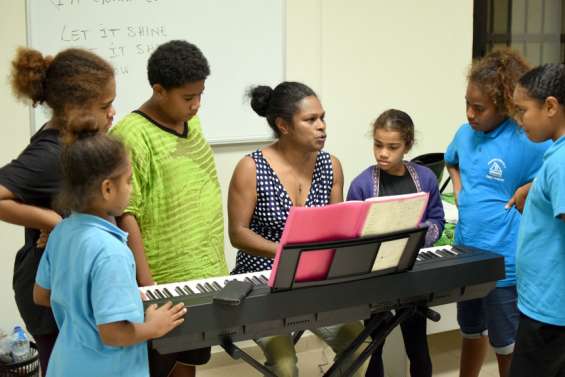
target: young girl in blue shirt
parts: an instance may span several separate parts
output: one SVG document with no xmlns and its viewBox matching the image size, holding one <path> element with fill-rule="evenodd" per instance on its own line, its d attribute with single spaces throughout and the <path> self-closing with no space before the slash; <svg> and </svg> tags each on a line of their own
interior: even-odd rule
<svg viewBox="0 0 565 377">
<path fill-rule="evenodd" d="M 429 193 L 429 200 L 423 219 L 429 226 L 426 236 L 425 247 L 431 246 L 441 235 L 445 223 L 443 210 L 436 176 L 430 169 L 404 160 L 404 156 L 408 153 L 414 143 L 414 127 L 413 122 L 409 115 L 402 111 L 391 109 L 381 114 L 373 124 L 374 154 L 377 164 L 369 167 L 353 180 L 348 192 L 347 200 L 363 200 L 373 197 L 406 194 L 423 191 Z M 426 318 L 420 314 L 416 314 L 401 324 L 401 329 L 407 354 L 410 361 L 410 372 L 412 377 L 432 377 L 432 366 L 428 349 L 426 329 Z M 373 377 L 383 377 L 382 344 L 373 354 L 365 376 Z"/>
<path fill-rule="evenodd" d="M 131 167 L 124 145 L 100 131 L 102 126 L 93 115 L 78 114 L 65 125 L 61 161 L 63 180 L 60 202 L 72 214 L 56 226 L 51 235 L 40 262 L 33 294 L 36 304 L 51 307 L 59 330 L 59 334 L 51 356 L 47 377 L 64 376 L 149 376 L 146 340 L 162 336 L 182 323 L 186 310 L 182 303 L 174 306 L 170 302 L 158 308 L 152 304 L 144 314 L 142 300 L 137 286 L 133 254 L 127 246 L 127 234 L 114 225 L 114 217 L 120 215 L 127 205 L 131 189 Z"/>
<path fill-rule="evenodd" d="M 565 376 L 565 285 L 565 66 L 561 64 L 548 64 L 533 69 L 521 77 L 514 92 L 514 101 L 518 110 L 518 118 L 530 140 L 537 142 L 551 140 L 555 143 L 545 152 L 543 164 L 534 180 L 526 202 L 519 233 L 516 259 L 518 302 L 520 317 L 515 349 L 510 372 L 510 377 L 543 376 Z"/>
<path fill-rule="evenodd" d="M 455 233 L 455 244 L 487 250 L 504 256 L 506 277 L 496 282 L 496 287 L 484 298 L 457 303 L 458 320 L 463 338 L 460 365 L 460 377 L 478 377 L 487 349 L 487 337 L 496 354 L 500 377 L 507 377 L 514 346 L 519 313 L 516 304 L 515 254 L 521 216 L 520 212 L 530 185 L 542 162 L 542 157 L 547 145 L 532 143 L 512 117 L 516 112 L 512 97 L 518 78 L 530 68 L 520 55 L 508 49 L 493 52 L 473 64 L 468 75 L 468 83 L 465 97 L 468 122 L 459 128 L 445 154 L 446 165 L 452 179 L 459 215 Z"/>
</svg>

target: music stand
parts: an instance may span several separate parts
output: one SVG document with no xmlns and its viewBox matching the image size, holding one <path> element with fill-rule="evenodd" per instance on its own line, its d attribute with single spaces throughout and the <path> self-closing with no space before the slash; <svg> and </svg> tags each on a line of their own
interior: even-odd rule
<svg viewBox="0 0 565 377">
<path fill-rule="evenodd" d="M 273 281 L 271 287 L 273 292 L 304 287 L 332 284 L 410 270 L 414 264 L 419 250 L 424 244 L 427 227 L 425 226 L 373 236 L 362 237 L 353 239 L 324 242 L 318 242 L 283 245 L 278 265 L 272 269 Z M 314 270 L 310 275 L 319 275 L 319 267 L 316 262 L 324 257 L 319 251 L 326 251 L 333 254 L 329 265 L 326 269 L 325 278 L 305 281 L 303 277 L 308 275 L 308 269 Z M 314 254 L 316 258 L 308 258 L 307 263 L 302 263 L 308 253 Z M 386 252 L 386 261 L 379 256 Z M 301 279 L 296 279 L 300 272 Z"/>
</svg>

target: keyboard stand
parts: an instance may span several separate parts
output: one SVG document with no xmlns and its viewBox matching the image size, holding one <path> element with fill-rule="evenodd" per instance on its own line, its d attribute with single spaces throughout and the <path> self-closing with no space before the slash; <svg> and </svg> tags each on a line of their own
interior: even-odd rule
<svg viewBox="0 0 565 377">
<path fill-rule="evenodd" d="M 414 304 L 401 309 L 398 309 L 394 315 L 389 311 L 382 312 L 374 314 L 365 324 L 365 328 L 342 353 L 338 356 L 333 364 L 323 376 L 326 377 L 333 377 L 352 376 L 384 341 L 394 328 L 413 315 L 423 315 L 436 322 L 440 320 L 440 315 L 436 312 L 430 309 Z M 278 377 L 271 370 L 242 350 L 229 339 L 226 339 L 222 347 L 234 360 L 241 359 L 267 377 Z M 342 368 L 347 359 L 351 357 L 360 346 L 364 344 L 371 334 L 375 334 L 361 354 L 351 363 L 347 369 Z"/>
<path fill-rule="evenodd" d="M 391 311 L 380 312 L 373 315 L 370 319 L 365 322 L 365 329 L 350 345 L 340 356 L 328 371 L 324 375 L 324 377 L 350 376 L 354 374 L 373 353 L 384 342 L 387 337 L 394 329 L 397 326 L 413 315 L 423 315 L 436 322 L 440 320 L 440 314 L 428 308 L 422 307 L 417 304 L 413 304 L 395 311 L 394 316 Z M 363 351 L 350 365 L 345 371 L 341 372 L 339 367 L 372 335 L 373 335 L 371 340 Z"/>
<path fill-rule="evenodd" d="M 355 239 L 334 241 L 284 245 L 273 285 L 271 288 L 272 294 L 283 291 L 330 284 L 337 284 L 349 281 L 410 270 L 414 264 L 419 251 L 424 243 L 427 226 L 421 227 L 374 236 L 363 237 Z M 365 361 L 384 340 L 395 327 L 418 310 L 417 304 L 408 304 L 405 308 L 397 310 L 395 315 L 387 311 L 375 314 L 365 323 L 365 328 L 353 341 L 346 350 L 339 355 L 329 370 L 325 373 L 323 377 L 351 376 Z M 295 276 L 301 255 L 312 251 L 334 249 L 335 251 L 326 279 L 317 281 L 297 282 Z M 382 245 L 402 239 L 406 240 L 400 254 L 397 264 L 377 271 L 372 270 L 374 264 Z M 271 370 L 238 347 L 230 338 L 226 337 L 221 346 L 233 359 L 241 359 L 264 375 L 270 377 L 278 377 Z M 362 354 L 344 371 L 344 363 L 372 334 L 376 334 Z M 293 339 L 296 344 L 302 333 L 298 332 Z"/>
<path fill-rule="evenodd" d="M 221 346 L 227 354 L 235 360 L 241 359 L 257 370 L 265 376 L 270 377 L 278 377 L 271 370 L 258 361 L 234 344 L 230 339 L 226 339 Z"/>
</svg>

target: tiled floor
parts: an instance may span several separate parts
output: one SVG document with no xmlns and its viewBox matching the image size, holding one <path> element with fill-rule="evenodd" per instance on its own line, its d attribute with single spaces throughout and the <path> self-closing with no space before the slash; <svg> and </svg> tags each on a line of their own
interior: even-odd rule
<svg viewBox="0 0 565 377">
<path fill-rule="evenodd" d="M 457 330 L 429 336 L 429 342 L 435 377 L 458 377 L 460 335 Z M 300 342 L 297 349 L 301 376 L 312 377 L 321 376 L 329 367 L 332 356 L 332 352 L 314 337 L 309 337 Z M 211 363 L 197 370 L 197 377 L 260 377 L 259 373 L 243 362 L 239 361 L 235 362 L 222 352 L 214 352 Z M 498 377 L 498 370 L 494 354 L 490 351 L 481 372 L 480 377 Z M 246 349 L 255 357 L 261 360 L 261 355 L 259 350 L 248 342 Z"/>
<path fill-rule="evenodd" d="M 432 358 L 433 368 L 433 375 L 439 377 L 458 377 L 459 373 L 459 363 L 461 336 L 458 330 L 436 334 L 429 336 L 429 345 Z M 495 353 L 490 349 L 485 362 L 480 373 L 480 377 L 499 377 Z"/>
</svg>

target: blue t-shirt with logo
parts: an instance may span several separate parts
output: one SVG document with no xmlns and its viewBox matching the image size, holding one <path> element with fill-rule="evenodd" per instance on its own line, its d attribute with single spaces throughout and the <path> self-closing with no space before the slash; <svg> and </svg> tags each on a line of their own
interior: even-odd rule
<svg viewBox="0 0 565 377">
<path fill-rule="evenodd" d="M 565 222 L 559 218 L 565 213 L 565 137 L 561 137 L 547 151 L 544 156 L 544 162 L 532 185 L 525 207 L 519 234 L 516 259 L 517 271 L 518 307 L 522 313 L 533 319 L 546 323 L 565 327 Z"/>
<path fill-rule="evenodd" d="M 459 218 L 455 233 L 455 244 L 471 246 L 504 255 L 506 277 L 496 283 L 498 287 L 515 285 L 515 256 L 521 215 L 514 206 L 506 210 L 505 205 L 519 187 L 533 180 L 542 163 L 543 154 L 551 143 L 534 143 L 529 140 L 524 131 L 510 118 L 503 122 L 495 129 L 487 133 L 475 130 L 467 123 L 460 127 L 445 154 L 445 160 L 448 165 L 458 166 L 460 172 L 462 187 L 458 197 Z"/>
<path fill-rule="evenodd" d="M 49 241 L 41 260 L 35 282 L 40 286 L 51 291 L 51 307 L 59 329 L 59 334 L 50 358 L 47 377 L 70 376 L 115 376 L 148 377 L 149 373 L 146 342 L 127 347 L 115 347 L 106 345 L 102 342 L 97 325 L 123 321 L 138 323 L 144 322 L 144 311 L 136 280 L 134 258 L 126 243 L 128 234 L 98 216 L 74 213 L 55 227 L 49 237 Z"/>
</svg>

